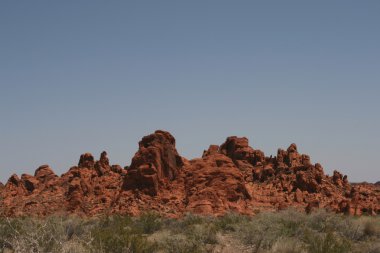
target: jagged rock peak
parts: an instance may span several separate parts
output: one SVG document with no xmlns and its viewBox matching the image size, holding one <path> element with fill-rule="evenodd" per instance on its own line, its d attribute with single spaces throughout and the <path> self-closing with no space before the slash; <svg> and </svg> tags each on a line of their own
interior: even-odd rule
<svg viewBox="0 0 380 253">
<path fill-rule="evenodd" d="M 219 151 L 219 146 L 217 145 L 210 145 L 208 149 L 209 150 L 204 150 L 202 157 L 206 157 L 208 156 L 217 154 Z"/>
<path fill-rule="evenodd" d="M 46 183 L 44 182 L 50 181 L 50 180 L 55 178 L 58 177 L 50 167 L 49 165 L 41 165 L 40 167 L 36 169 L 34 176 L 36 178 L 40 181 Z"/>
<path fill-rule="evenodd" d="M 261 164 L 265 162 L 265 156 L 263 152 L 259 150 L 254 150 L 250 145 L 249 147 L 249 142 L 247 138 L 243 137 L 232 136 L 227 138 L 225 142 L 220 146 L 219 152 L 231 158 L 238 167 L 242 169 L 250 165 L 254 165 Z"/>
<path fill-rule="evenodd" d="M 337 171 L 331 176 L 325 175 L 320 164 L 311 165 L 309 155 L 299 154 L 296 145 L 292 144 L 285 150 L 279 149 L 276 157 L 265 157 L 262 151 L 250 147 L 246 137 L 229 136 L 221 146 L 213 145 L 199 158 L 188 160 L 180 156 L 176 150 L 174 137 L 166 131 L 159 130 L 142 138 L 139 144 L 139 148 L 132 160 L 131 165 L 124 168 L 117 165 L 110 165 L 106 151 L 102 152 L 98 161 L 89 153 L 83 154 L 80 158 L 78 165 L 71 168 L 59 178 L 48 165 L 42 165 L 35 171 L 34 176 L 22 174 L 21 179 L 14 173 L 3 188 L 0 184 L 0 214 L 7 216 L 23 216 L 31 214 L 42 216 L 64 212 L 90 216 L 113 213 L 138 215 L 149 210 L 154 210 L 166 216 L 179 217 L 188 212 L 192 212 L 210 215 L 221 215 L 231 211 L 252 215 L 263 210 L 277 210 L 291 207 L 310 212 L 316 208 L 324 208 L 338 212 L 357 215 L 364 213 L 372 215 L 380 214 L 380 186 L 368 183 L 350 184 L 346 176 Z"/>
<path fill-rule="evenodd" d="M 95 164 L 95 161 L 93 155 L 90 153 L 85 153 L 80 156 L 80 159 L 78 165 L 79 168 L 93 168 Z"/>
<path fill-rule="evenodd" d="M 109 162 L 108 156 L 106 151 L 103 151 L 100 156 L 100 158 L 98 162 L 97 160 L 94 166 L 94 167 L 97 172 L 99 176 L 101 176 L 105 174 L 109 171 L 111 170 L 111 168 Z"/>
<path fill-rule="evenodd" d="M 297 149 L 297 145 L 294 143 L 293 143 L 288 147 L 287 152 L 289 153 L 294 152 L 298 152 Z"/>
<path fill-rule="evenodd" d="M 146 147 L 157 144 L 158 143 L 162 144 L 166 143 L 174 146 L 175 148 L 175 139 L 169 132 L 161 130 L 157 130 L 152 134 L 148 135 L 142 138 L 143 139 L 139 142 L 139 146 L 142 147 Z"/>
<path fill-rule="evenodd" d="M 178 153 L 175 147 L 175 139 L 169 132 L 158 130 L 153 134 L 143 137 L 139 144 L 139 149 L 133 158 L 127 174 L 124 186 L 127 189 L 139 189 L 151 195 L 156 195 L 160 186 L 164 185 L 166 180 L 172 181 L 177 177 L 179 169 L 184 165 L 182 158 Z"/>
<path fill-rule="evenodd" d="M 107 154 L 107 152 L 105 151 L 103 151 L 100 156 L 99 162 L 103 165 L 108 166 L 109 166 L 109 160 Z"/>
<path fill-rule="evenodd" d="M 18 175 L 16 174 L 14 174 L 8 179 L 7 184 L 13 184 L 18 186 L 18 185 L 20 181 L 20 179 Z"/>
<path fill-rule="evenodd" d="M 253 152 L 254 152 L 253 148 L 249 146 L 249 142 L 247 138 L 243 137 L 231 136 L 226 139 L 225 143 L 223 143 L 220 147 L 220 151 L 221 153 L 226 155 L 232 159 L 235 160 L 246 160 L 253 156 Z"/>
</svg>

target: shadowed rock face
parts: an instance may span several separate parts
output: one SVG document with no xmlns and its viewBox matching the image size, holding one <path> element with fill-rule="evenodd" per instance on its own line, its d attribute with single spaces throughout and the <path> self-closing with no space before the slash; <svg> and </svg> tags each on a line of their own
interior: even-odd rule
<svg viewBox="0 0 380 253">
<path fill-rule="evenodd" d="M 97 162 L 90 152 L 80 156 L 78 166 L 74 166 L 61 176 L 57 176 L 48 165 L 40 166 L 33 175 L 22 174 L 20 178 L 15 174 L 11 176 L 5 185 L 0 184 L 0 214 L 7 216 L 17 216 L 30 215 L 43 216 L 56 213 L 66 214 L 71 213 L 88 216 L 116 213 L 138 215 L 149 210 L 153 210 L 170 217 L 177 217 L 189 212 L 204 214 L 221 215 L 229 211 L 233 211 L 250 215 L 262 210 L 276 210 L 292 207 L 310 212 L 317 208 L 325 208 L 333 211 L 356 215 L 364 213 L 375 215 L 380 213 L 380 185 L 367 183 L 353 184 L 348 183 L 347 176 L 335 171 L 331 177 L 325 174 L 320 164 L 312 164 L 309 156 L 298 152 L 297 144 L 292 144 L 285 150 L 280 148 L 275 157 L 266 157 L 262 151 L 250 147 L 247 138 L 232 136 L 219 146 L 213 145 L 203 152 L 202 158 L 188 160 L 180 156 L 176 150 L 174 137 L 166 131 L 157 131 L 150 135 L 143 137 L 139 144 L 139 148 L 132 160 L 131 165 L 125 169 L 118 165 L 110 165 L 107 153 L 102 152 Z"/>
</svg>

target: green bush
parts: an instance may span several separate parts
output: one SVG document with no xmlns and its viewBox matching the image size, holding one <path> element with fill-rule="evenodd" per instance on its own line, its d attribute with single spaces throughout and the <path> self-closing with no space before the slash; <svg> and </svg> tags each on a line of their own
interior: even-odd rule
<svg viewBox="0 0 380 253">
<path fill-rule="evenodd" d="M 194 240 L 192 240 L 183 235 L 172 235 L 169 237 L 165 238 L 165 240 L 161 242 L 160 247 L 161 250 L 166 253 L 202 253 L 206 251 L 203 249 L 201 244 Z"/>
<path fill-rule="evenodd" d="M 141 215 L 139 218 L 135 220 L 135 224 L 137 228 L 141 229 L 142 232 L 146 234 L 152 234 L 152 233 L 161 229 L 162 225 L 162 219 L 157 213 L 149 212 Z"/>
<path fill-rule="evenodd" d="M 210 221 L 210 217 L 205 217 L 197 215 L 191 214 L 192 213 L 187 213 L 185 216 L 180 219 L 171 219 L 167 226 L 170 230 L 180 233 L 193 225 L 199 224 L 203 224 Z"/>
<path fill-rule="evenodd" d="M 379 236 L 380 232 L 380 226 L 379 222 L 375 222 L 372 220 L 366 220 L 365 222 L 364 220 L 363 231 L 364 236 L 372 237 L 377 236 Z"/>
<path fill-rule="evenodd" d="M 349 241 L 344 238 L 338 236 L 331 232 L 330 232 L 326 234 L 311 234 L 313 235 L 308 234 L 305 239 L 306 242 L 308 246 L 308 251 L 311 253 L 345 253 L 350 251 L 351 247 L 351 245 Z"/>
<path fill-rule="evenodd" d="M 238 226 L 240 226 L 244 224 L 250 220 L 249 217 L 235 213 L 227 213 L 226 215 L 214 219 L 214 223 L 217 229 L 218 230 L 226 232 L 227 231 L 236 231 Z"/>
<path fill-rule="evenodd" d="M 111 217 L 107 217 L 100 221 L 98 226 L 97 226 L 91 231 L 93 236 L 93 240 L 92 244 L 94 249 L 98 252 L 122 253 L 126 252 L 131 253 L 139 253 L 152 252 L 154 248 L 154 244 L 148 242 L 147 238 L 144 234 L 143 236 L 145 223 L 140 221 L 134 222 L 132 218 L 128 216 L 115 216 Z"/>
</svg>

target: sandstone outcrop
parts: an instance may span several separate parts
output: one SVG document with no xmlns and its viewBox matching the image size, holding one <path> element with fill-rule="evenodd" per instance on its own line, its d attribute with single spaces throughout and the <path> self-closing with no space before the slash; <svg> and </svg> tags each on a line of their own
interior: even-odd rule
<svg viewBox="0 0 380 253">
<path fill-rule="evenodd" d="M 177 176 L 181 167 L 183 166 L 183 162 L 175 147 L 175 139 L 170 133 L 163 131 L 156 131 L 155 133 L 147 136 L 142 139 L 139 144 L 139 149 L 133 158 L 131 165 L 128 170 L 128 174 L 126 175 L 124 187 L 126 190 L 133 189 L 138 189 L 148 194 L 153 196 L 158 194 L 160 186 L 167 184 L 174 180 Z"/>
<path fill-rule="evenodd" d="M 231 159 L 221 154 L 206 155 L 202 158 L 190 161 L 190 165 L 185 169 L 186 211 L 197 213 L 222 214 L 227 210 L 230 210 L 244 213 L 247 205 L 246 201 L 251 199 L 245 186 L 242 172 L 236 167 Z"/>
<path fill-rule="evenodd" d="M 204 151 L 202 157 L 190 160 L 181 157 L 176 150 L 174 137 L 169 133 L 162 130 L 141 138 L 139 148 L 132 160 L 130 166 L 111 165 L 107 153 L 102 152 L 98 161 L 89 152 L 81 155 L 77 166 L 71 168 L 60 177 L 47 165 L 40 166 L 33 175 L 24 174 L 20 177 L 14 174 L 9 179 L 5 185 L 0 184 L 0 214 L 4 216 L 19 216 L 28 215 L 43 216 L 53 214 L 67 214 L 74 213 L 78 215 L 90 216 L 115 213 L 137 215 L 147 211 L 155 211 L 170 217 L 178 217 L 188 212 L 210 215 L 220 215 L 232 211 L 252 215 L 263 210 L 278 210 L 291 207 L 310 212 L 318 208 L 323 208 L 352 215 L 376 215 L 380 213 L 380 185 L 365 183 L 355 184 L 349 183 L 347 176 L 335 170 L 332 176 L 326 175 L 320 163 L 312 164 L 310 156 L 299 153 L 297 145 L 292 143 L 287 149 L 278 149 L 276 156 L 267 156 L 261 151 L 250 146 L 247 138 L 231 136 L 221 145 L 212 145 Z"/>
</svg>

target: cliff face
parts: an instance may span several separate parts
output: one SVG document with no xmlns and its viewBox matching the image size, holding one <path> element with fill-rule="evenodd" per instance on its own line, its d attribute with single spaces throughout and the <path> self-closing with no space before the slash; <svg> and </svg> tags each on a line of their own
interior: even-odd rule
<svg viewBox="0 0 380 253">
<path fill-rule="evenodd" d="M 234 136 L 228 138 L 221 146 L 211 145 L 201 158 L 188 160 L 180 156 L 176 150 L 174 137 L 166 131 L 158 131 L 143 138 L 139 143 L 139 149 L 133 158 L 130 166 L 125 169 L 118 165 L 110 165 L 106 152 L 102 153 L 98 161 L 89 153 L 81 155 L 78 165 L 71 168 L 59 178 L 48 165 L 39 166 L 34 175 L 12 175 L 5 185 L 0 184 L 0 215 L 10 216 L 62 214 L 73 213 L 88 216 L 115 213 L 137 215 L 145 211 L 153 210 L 170 217 L 178 217 L 187 212 L 212 215 L 220 215 L 232 211 L 252 215 L 263 210 L 276 210 L 292 207 L 309 212 L 316 208 L 324 208 L 353 215 L 369 214 L 376 215 L 380 213 L 380 186 L 376 184 L 350 184 L 346 176 L 335 170 L 331 177 L 325 174 L 320 164 L 312 164 L 309 156 L 298 153 L 296 144 L 292 144 L 285 150 L 279 149 L 276 157 L 266 157 L 262 151 L 250 147 L 247 139 Z"/>
</svg>

